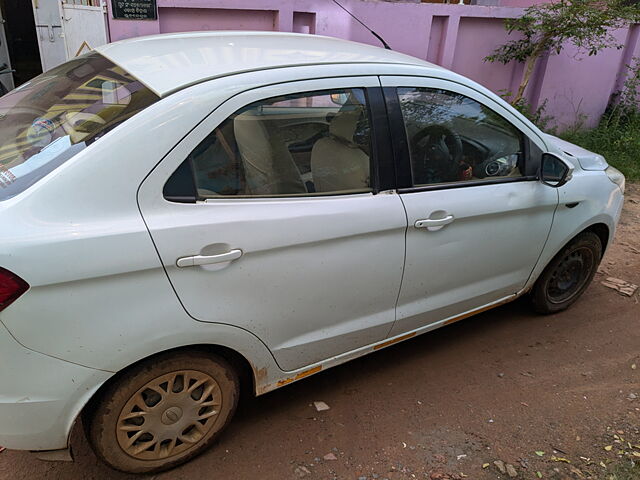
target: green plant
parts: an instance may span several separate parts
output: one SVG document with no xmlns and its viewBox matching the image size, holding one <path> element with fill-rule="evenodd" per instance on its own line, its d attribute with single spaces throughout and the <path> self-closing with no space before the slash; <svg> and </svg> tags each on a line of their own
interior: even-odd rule
<svg viewBox="0 0 640 480">
<path fill-rule="evenodd" d="M 551 125 L 553 121 L 553 116 L 547 114 L 546 111 L 548 100 L 547 98 L 535 109 L 526 99 L 522 98 L 520 100 L 512 104 L 514 107 L 524 115 L 541 129 L 550 133 L 554 133 L 555 128 Z"/>
<path fill-rule="evenodd" d="M 513 107 L 541 129 L 550 133 L 554 133 L 555 127 L 552 126 L 554 117 L 546 113 L 548 99 L 546 99 L 536 108 L 533 107 L 526 98 L 522 98 L 516 102 L 510 100 L 513 96 L 512 92 L 507 90 L 502 90 L 498 92 L 502 98 L 510 102 Z"/>
<path fill-rule="evenodd" d="M 619 464 L 614 467 L 612 472 L 604 473 L 601 480 L 638 480 L 640 477 L 640 465 L 636 463 L 630 462 L 625 462 Z"/>
<path fill-rule="evenodd" d="M 631 181 L 640 181 L 640 159 L 638 155 L 640 148 L 640 59 L 634 59 L 628 67 L 628 74 L 621 90 L 617 92 L 597 127 L 593 129 L 584 129 L 581 125 L 577 125 L 561 134 L 562 138 L 604 155 L 608 162 L 620 170 Z M 640 474 L 636 473 L 639 479 Z"/>
<path fill-rule="evenodd" d="M 531 6 L 526 9 L 521 17 L 504 20 L 508 34 L 516 32 L 520 34 L 519 38 L 511 40 L 495 49 L 493 53 L 485 58 L 485 61 L 507 63 L 515 60 L 525 63 L 524 74 L 517 91 L 512 100 L 512 104 L 518 104 L 522 99 L 538 59 L 548 53 L 559 53 L 569 43 L 593 56 L 605 48 L 613 47 L 618 48 L 622 47 L 612 33 L 612 30 L 637 22 L 640 18 L 640 7 L 625 0 L 559 0 L 555 2 Z"/>
<path fill-rule="evenodd" d="M 610 122 L 627 122 L 640 115 L 640 96 L 639 92 L 640 84 L 640 59 L 634 58 L 631 64 L 626 66 L 628 70 L 625 81 L 621 90 L 615 93 L 603 118 L 603 121 Z"/>
<path fill-rule="evenodd" d="M 563 139 L 581 146 L 586 149 L 603 155 L 610 164 L 617 168 L 626 176 L 628 181 L 640 181 L 640 160 L 638 156 L 640 149 L 640 115 L 636 114 L 625 116 L 626 117 L 606 115 L 597 127 L 592 129 L 571 129 L 559 134 Z"/>
</svg>

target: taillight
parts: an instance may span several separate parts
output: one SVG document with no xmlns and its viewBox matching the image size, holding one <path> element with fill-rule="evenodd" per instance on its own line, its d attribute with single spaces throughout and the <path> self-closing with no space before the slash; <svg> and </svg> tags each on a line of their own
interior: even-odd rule
<svg viewBox="0 0 640 480">
<path fill-rule="evenodd" d="M 29 289 L 28 283 L 18 276 L 7 270 L 0 267 L 0 311 L 4 310 L 7 307 Z"/>
</svg>

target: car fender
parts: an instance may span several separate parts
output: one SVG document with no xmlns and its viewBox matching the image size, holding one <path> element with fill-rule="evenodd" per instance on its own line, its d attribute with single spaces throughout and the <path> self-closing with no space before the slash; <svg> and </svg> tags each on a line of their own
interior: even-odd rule
<svg viewBox="0 0 640 480">
<path fill-rule="evenodd" d="M 614 237 L 617 223 L 620 217 L 624 196 L 616 184 L 610 182 L 603 171 L 582 171 L 578 170 L 571 180 L 559 189 L 559 203 L 554 215 L 553 224 L 544 248 L 525 286 L 525 291 L 530 289 L 544 269 L 557 253 L 578 234 L 596 224 L 603 224 L 607 226 L 609 234 L 607 245 L 610 245 Z"/>
</svg>

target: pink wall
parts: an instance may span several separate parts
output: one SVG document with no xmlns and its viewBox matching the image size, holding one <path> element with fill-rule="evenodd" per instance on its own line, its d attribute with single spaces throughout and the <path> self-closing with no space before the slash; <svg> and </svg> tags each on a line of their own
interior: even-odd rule
<svg viewBox="0 0 640 480">
<path fill-rule="evenodd" d="M 537 4 L 550 3 L 550 0 L 501 0 L 500 5 L 504 6 L 517 7 L 521 7 L 525 8 Z"/>
<path fill-rule="evenodd" d="M 393 49 L 442 65 L 475 80 L 496 92 L 516 90 L 522 74 L 522 65 L 517 63 L 506 65 L 484 62 L 483 58 L 508 38 L 502 24 L 503 19 L 520 15 L 523 10 L 515 5 L 527 6 L 542 0 L 501 0 L 513 6 L 462 6 L 454 4 L 399 3 L 361 0 L 341 0 L 344 5 L 383 37 Z M 329 0 L 157 0 L 159 20 L 155 21 L 114 20 L 109 10 L 109 27 L 112 41 L 135 36 L 169 32 L 203 30 L 271 30 L 322 34 L 377 45 L 377 40 Z M 625 67 L 634 55 L 640 55 L 638 28 L 619 32 L 620 39 L 628 46 L 622 50 L 609 49 L 595 57 L 577 57 L 572 49 L 539 64 L 526 95 L 535 106 L 548 98 L 547 114 L 554 116 L 559 127 L 567 127 L 585 116 L 587 124 L 594 125 L 604 111 L 611 94 L 624 80 Z"/>
<path fill-rule="evenodd" d="M 200 31 L 207 30 L 226 30 L 230 29 L 243 30 L 261 30 L 272 31 L 276 29 L 277 11 L 271 10 L 226 10 L 210 8 L 172 8 L 162 7 L 158 12 L 160 32 Z"/>
<path fill-rule="evenodd" d="M 474 79 L 495 92 L 506 92 L 515 90 L 519 81 L 522 69 L 519 65 L 483 62 L 483 58 L 491 53 L 496 46 L 504 41 L 505 37 L 503 20 L 498 18 L 464 17 L 460 21 L 460 25 L 451 69 L 459 73 Z"/>
<path fill-rule="evenodd" d="M 596 57 L 582 56 L 576 57 L 576 49 L 568 46 L 560 55 L 554 55 L 549 57 L 546 69 L 540 86 L 539 95 L 540 100 L 547 99 L 549 107 L 553 110 L 556 122 L 560 125 L 570 125 L 583 118 L 589 126 L 593 124 L 594 117 L 598 117 L 606 108 L 609 98 L 615 87 L 624 50 L 608 49 Z M 623 43 L 627 31 L 616 34 Z"/>
</svg>

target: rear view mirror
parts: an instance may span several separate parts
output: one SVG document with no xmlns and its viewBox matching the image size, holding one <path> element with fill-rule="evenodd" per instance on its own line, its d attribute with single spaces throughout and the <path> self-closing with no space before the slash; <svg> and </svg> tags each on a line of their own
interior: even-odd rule
<svg viewBox="0 0 640 480">
<path fill-rule="evenodd" d="M 543 183 L 555 188 L 562 186 L 570 180 L 574 168 L 565 162 L 565 161 L 553 154 L 546 153 L 542 155 L 541 171 L 540 178 Z"/>
<path fill-rule="evenodd" d="M 331 99 L 334 104 L 341 106 L 345 104 L 346 104 L 349 99 L 349 97 L 347 93 L 332 93 L 331 95 Z"/>
</svg>

